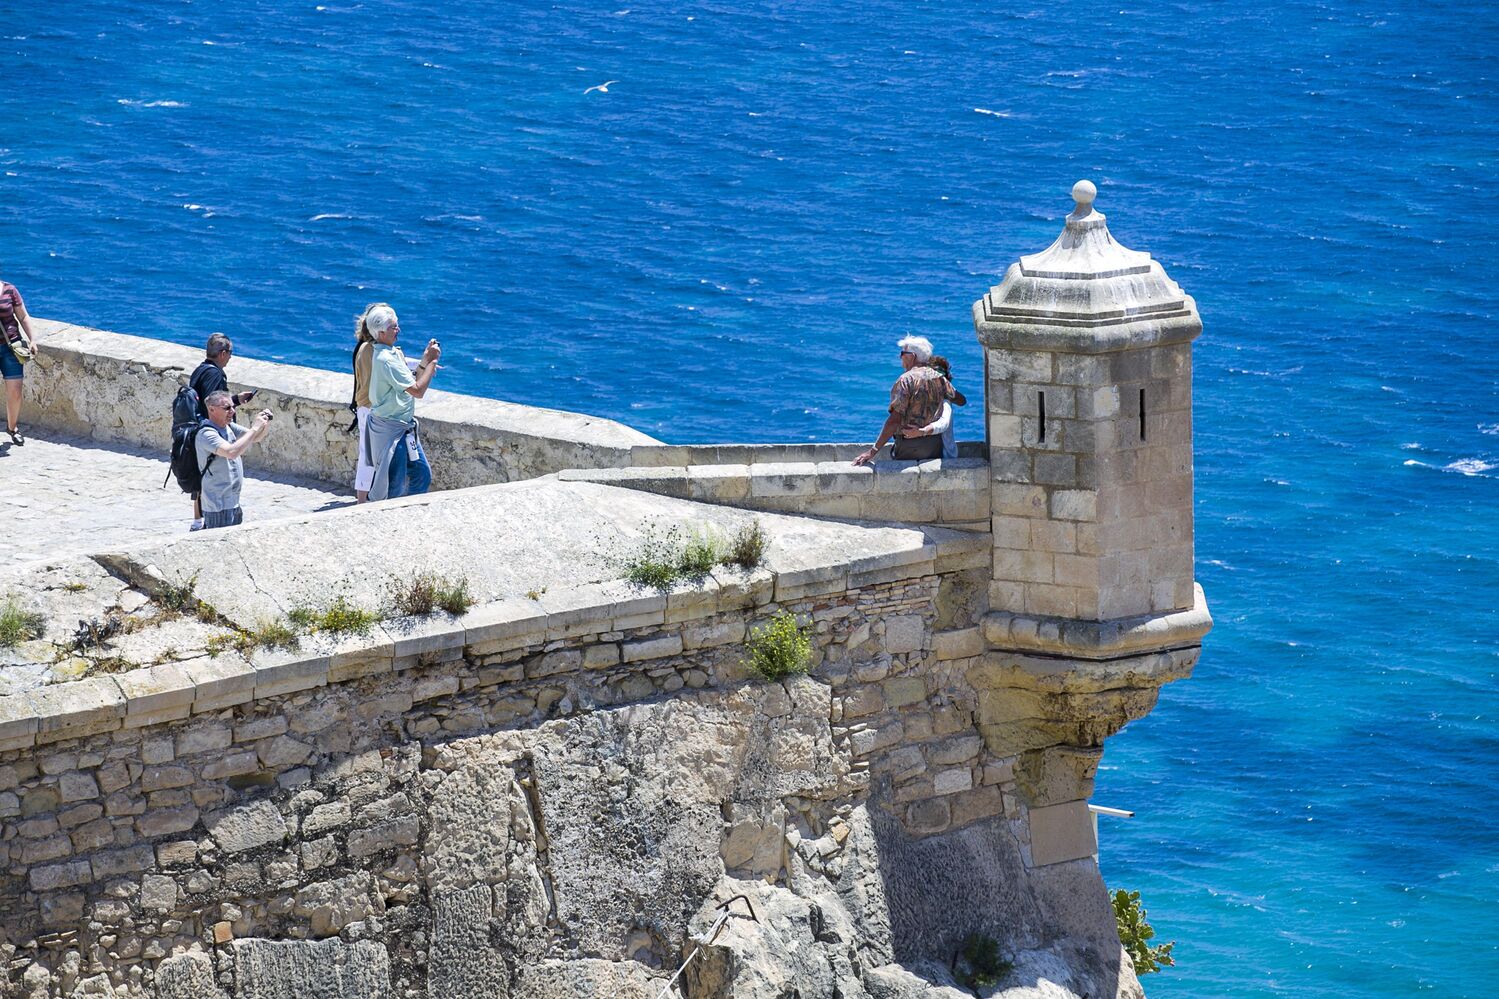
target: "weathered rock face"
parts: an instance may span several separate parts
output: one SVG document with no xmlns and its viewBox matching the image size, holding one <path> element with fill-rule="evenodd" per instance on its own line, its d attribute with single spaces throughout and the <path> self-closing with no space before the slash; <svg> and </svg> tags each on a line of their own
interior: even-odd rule
<svg viewBox="0 0 1499 999">
<path fill-rule="evenodd" d="M 333 760 L 303 784 L 248 789 L 238 802 L 208 814 L 173 850 L 193 868 L 118 878 L 91 908 L 95 920 L 116 923 L 115 934 L 64 932 L 51 942 L 72 964 L 36 960 L 8 995 L 165 995 L 175 999 L 277 999 L 427 996 L 449 999 L 606 995 L 652 997 L 702 942 L 679 986 L 691 999 L 866 999 L 941 999 L 972 994 L 956 984 L 945 964 L 966 933 L 987 933 L 1018 959 L 998 994 L 1012 998 L 1134 995 L 1137 987 L 1120 955 L 1105 894 L 1090 860 L 1029 869 L 1022 855 L 1023 823 L 1000 810 L 946 832 L 924 836 L 909 829 L 886 777 L 871 774 L 834 733 L 835 688 L 813 676 L 776 684 L 743 684 L 585 713 L 526 728 L 413 744 Z M 144 909 L 178 910 L 178 883 L 195 896 L 220 899 L 177 921 L 177 940 L 124 940 Z M 163 960 L 133 964 L 133 975 L 84 974 L 91 959 L 145 945 Z M 739 895 L 716 935 L 706 939 L 725 902 Z M 209 931 L 217 946 L 207 952 L 192 927 Z"/>
</svg>

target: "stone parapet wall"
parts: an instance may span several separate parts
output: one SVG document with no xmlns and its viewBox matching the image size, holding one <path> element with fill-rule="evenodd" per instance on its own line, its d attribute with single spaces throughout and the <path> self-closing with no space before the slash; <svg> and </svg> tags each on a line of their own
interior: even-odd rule
<svg viewBox="0 0 1499 999">
<path fill-rule="evenodd" d="M 32 320 L 42 348 L 28 375 L 28 419 L 47 427 L 95 439 L 169 450 L 172 397 L 204 356 L 201 349 L 46 320 Z M 531 407 L 432 389 L 420 404 L 419 413 L 434 472 L 434 488 L 447 489 L 532 478 L 564 469 L 629 465 L 632 447 L 658 444 L 653 438 L 614 421 L 575 413 Z M 251 409 L 269 408 L 277 415 L 269 440 L 255 451 L 255 466 L 342 485 L 352 481 L 356 438 L 349 433 L 352 375 L 238 357 L 227 370 L 232 390 L 257 389 Z"/>
<path fill-rule="evenodd" d="M 558 474 L 562 480 L 595 482 L 676 497 L 749 509 L 856 520 L 928 524 L 987 534 L 990 529 L 990 489 L 988 463 L 978 456 L 946 460 L 912 461 L 879 461 L 870 466 L 854 466 L 849 459 L 815 461 L 769 461 L 733 464 L 649 465 L 615 469 L 570 470 Z"/>
<path fill-rule="evenodd" d="M 590 733 L 629 705 L 674 704 L 707 724 L 725 710 L 741 720 L 708 741 L 741 748 L 749 732 L 783 758 L 745 782 L 706 789 L 716 827 L 692 834 L 718 871 L 777 884 L 800 864 L 832 877 L 873 809 L 897 822 L 899 840 L 959 834 L 990 819 L 1011 827 L 1018 858 L 1031 858 L 1020 756 L 999 752 L 979 734 L 981 695 L 967 677 L 981 668 L 987 544 L 961 538 L 894 559 L 827 571 L 752 573 L 739 582 L 657 596 L 598 588 L 481 609 L 453 622 L 388 622 L 369 635 L 296 653 L 227 657 L 50 687 L 11 699 L 36 708 L 34 744 L 0 753 L 0 907 L 9 913 L 3 944 L 12 984 L 46 981 L 49 995 L 99 975 L 127 994 L 260 996 L 288 961 L 325 969 L 329 995 L 480 995 L 444 988 L 474 956 L 447 910 L 492 912 L 479 867 L 523 863 L 546 883 L 508 881 L 513 903 L 530 898 L 510 919 L 518 958 L 481 974 L 489 995 L 570 995 L 525 982 L 518 965 L 548 966 L 570 982 L 580 959 L 640 963 L 636 978 L 679 959 L 700 888 L 680 887 L 670 922 L 608 925 L 611 901 L 579 893 L 646 891 L 605 883 L 649 871 L 593 871 L 575 884 L 567 868 L 588 858 L 543 755 L 514 748 L 502 776 L 464 766 L 469 747 L 523 747 L 557 724 Z M 782 685 L 754 683 L 743 664 L 746 631 L 783 609 L 809 624 L 815 641 L 812 678 Z M 451 812 L 467 808 L 497 813 L 459 833 Z M 814 762 L 796 748 L 807 725 L 822 732 Z M 674 796 L 684 775 L 650 771 L 651 784 Z M 11 704 L 5 725 L 14 746 L 19 713 Z M 707 736 L 688 728 L 675 738 L 685 746 Z M 612 778 L 603 771 L 589 793 L 604 794 Z M 677 862 L 664 856 L 640 861 L 651 870 Z M 891 943 L 887 963 L 917 943 Z"/>
</svg>

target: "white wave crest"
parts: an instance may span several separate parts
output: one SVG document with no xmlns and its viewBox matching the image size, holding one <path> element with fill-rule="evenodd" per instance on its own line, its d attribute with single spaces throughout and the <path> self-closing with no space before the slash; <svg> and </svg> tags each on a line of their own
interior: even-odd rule
<svg viewBox="0 0 1499 999">
<path fill-rule="evenodd" d="M 146 108 L 183 108 L 188 107 L 187 103 L 171 100 L 143 101 L 128 99 L 117 99 L 117 103 L 124 106 Z"/>
<path fill-rule="evenodd" d="M 1499 464 L 1476 458 L 1465 458 L 1450 463 L 1443 468 L 1444 471 L 1450 471 L 1471 476 L 1479 475 L 1497 468 Z"/>
</svg>

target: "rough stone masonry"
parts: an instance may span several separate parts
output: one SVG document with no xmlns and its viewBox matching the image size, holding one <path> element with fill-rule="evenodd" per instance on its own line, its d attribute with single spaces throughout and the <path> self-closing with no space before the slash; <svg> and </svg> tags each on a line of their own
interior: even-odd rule
<svg viewBox="0 0 1499 999">
<path fill-rule="evenodd" d="M 980 994 L 1020 999 L 1141 995 L 1099 878 L 1087 802 L 1105 738 L 1151 709 L 1162 684 L 1189 675 L 1211 622 L 1191 575 L 1190 341 L 1201 330 L 1194 306 L 1152 259 L 1114 244 L 1084 182 L 1056 245 L 1019 261 L 974 310 L 988 359 L 987 531 L 948 505 L 955 530 L 794 516 L 788 476 L 808 482 L 824 517 L 848 508 L 838 490 L 874 491 L 871 480 L 775 467 L 777 513 L 745 513 L 730 494 L 691 496 L 692 482 L 721 480 L 710 463 L 649 451 L 650 464 L 684 474 L 638 476 L 627 490 L 570 476 L 487 486 L 22 567 L 0 585 L 57 607 L 142 615 L 165 595 L 193 591 L 199 618 L 151 617 L 102 656 L 47 660 L 58 646 L 39 640 L 0 669 L 25 680 L 0 697 L 0 995 L 269 999 L 273 997 L 656 997 L 691 954 L 675 994 L 701 999 L 945 999 L 974 994 L 953 975 L 953 953 L 970 933 L 994 939 L 1009 968 Z M 391 539 L 384 558 L 417 550 L 443 571 L 467 570 L 479 604 L 461 617 L 386 618 L 360 636 L 243 653 L 213 645 L 205 619 L 241 628 L 367 573 L 357 554 L 372 529 Z M 637 537 L 650 520 L 728 532 L 759 517 L 771 542 L 764 567 L 719 571 L 665 593 L 633 590 L 588 552 L 597 536 Z M 796 615 L 813 637 L 811 672 L 774 683 L 745 670 L 746 636 L 781 611 Z M 970 488 L 972 457 L 956 478 L 934 463 L 911 468 L 902 490 Z M 635 445 L 625 435 L 601 464 L 618 468 Z"/>
</svg>

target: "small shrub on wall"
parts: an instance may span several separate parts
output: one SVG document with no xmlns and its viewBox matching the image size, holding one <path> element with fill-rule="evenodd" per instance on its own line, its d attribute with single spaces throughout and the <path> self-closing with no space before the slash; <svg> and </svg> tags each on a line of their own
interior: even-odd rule
<svg viewBox="0 0 1499 999">
<path fill-rule="evenodd" d="M 810 629 L 800 626 L 793 614 L 782 611 L 767 623 L 751 629 L 747 645 L 748 657 L 744 665 L 765 680 L 777 681 L 789 676 L 807 672 L 811 657 L 811 644 Z"/>
</svg>

